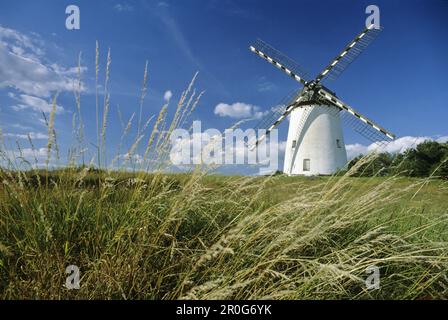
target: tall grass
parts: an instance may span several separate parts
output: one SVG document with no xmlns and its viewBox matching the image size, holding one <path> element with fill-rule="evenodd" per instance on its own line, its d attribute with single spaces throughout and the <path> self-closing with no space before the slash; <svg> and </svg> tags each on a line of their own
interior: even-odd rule
<svg viewBox="0 0 448 320">
<path fill-rule="evenodd" d="M 175 107 L 172 120 L 168 122 L 169 103 L 142 124 L 143 106 L 147 80 L 146 66 L 139 109 L 137 138 L 127 149 L 127 157 L 121 162 L 124 169 L 142 149 L 144 158 L 133 173 L 113 166 L 106 167 L 105 139 L 109 99 L 108 85 L 110 60 L 110 50 L 107 60 L 102 128 L 97 128 L 97 168 L 72 166 L 53 171 L 49 165 L 55 146 L 54 118 L 56 105 L 55 97 L 49 123 L 48 159 L 44 170 L 33 167 L 25 171 L 3 150 L 1 156 L 9 165 L 0 170 L 0 297 L 7 299 L 17 298 L 58 299 L 332 299 L 344 298 L 431 299 L 448 297 L 448 280 L 446 271 L 448 266 L 448 209 L 446 184 L 440 181 L 398 178 L 353 178 L 352 174 L 375 155 L 366 157 L 343 176 L 310 179 L 277 176 L 265 177 L 227 177 L 212 175 L 206 169 L 198 167 L 185 174 L 169 174 L 165 172 L 170 132 L 184 124 L 201 99 L 193 89 L 195 76 Z M 73 264 L 81 268 L 80 290 L 68 290 L 65 286 L 65 267 Z M 380 290 L 369 290 L 365 283 L 367 269 L 373 266 L 380 268 Z M 122 142 L 129 133 L 135 117 L 135 112 L 124 127 Z M 98 45 L 96 51 L 96 83 L 98 79 Z M 99 127 L 97 98 L 96 120 Z M 111 163 L 118 163 L 119 154 Z"/>
</svg>

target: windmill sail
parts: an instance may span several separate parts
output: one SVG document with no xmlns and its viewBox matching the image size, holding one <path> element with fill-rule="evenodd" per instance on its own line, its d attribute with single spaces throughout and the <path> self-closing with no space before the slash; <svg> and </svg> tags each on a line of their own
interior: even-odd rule
<svg viewBox="0 0 448 320">
<path fill-rule="evenodd" d="M 375 29 L 373 24 L 372 24 L 355 37 L 355 39 L 351 42 L 342 50 L 340 54 L 335 57 L 330 64 L 326 66 L 322 72 L 315 78 L 317 83 L 327 78 L 334 79 L 338 77 L 363 51 L 377 36 L 380 33 L 381 29 Z"/>
<path fill-rule="evenodd" d="M 308 84 L 308 76 L 307 74 L 298 63 L 260 39 L 258 39 L 253 46 L 250 46 L 250 50 L 258 55 L 284 72 L 289 76 L 304 85 Z"/>
<path fill-rule="evenodd" d="M 361 114 L 354 109 L 343 102 L 332 94 L 321 88 L 318 93 L 320 96 L 343 111 L 341 119 L 350 126 L 357 132 L 369 140 L 373 142 L 389 141 L 395 139 L 395 135 L 391 133 L 374 122 Z"/>
</svg>

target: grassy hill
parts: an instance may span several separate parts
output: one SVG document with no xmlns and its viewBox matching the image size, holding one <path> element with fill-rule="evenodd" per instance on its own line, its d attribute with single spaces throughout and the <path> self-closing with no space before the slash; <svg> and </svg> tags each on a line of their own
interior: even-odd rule
<svg viewBox="0 0 448 320">
<path fill-rule="evenodd" d="M 448 181 L 439 180 L 396 177 L 353 178 L 350 172 L 340 177 L 228 177 L 207 174 L 199 170 L 185 174 L 93 172 L 85 168 L 49 172 L 42 170 L 24 172 L 0 171 L 0 298 L 60 298 L 175 299 L 179 298 L 294 299 L 372 298 L 417 299 L 444 298 L 448 296 L 448 214 Z M 80 290 L 69 290 L 64 287 L 67 275 L 64 269 L 69 265 L 79 266 L 81 274 Z M 380 289 L 370 290 L 366 288 L 367 268 L 377 266 L 380 271 Z"/>
</svg>

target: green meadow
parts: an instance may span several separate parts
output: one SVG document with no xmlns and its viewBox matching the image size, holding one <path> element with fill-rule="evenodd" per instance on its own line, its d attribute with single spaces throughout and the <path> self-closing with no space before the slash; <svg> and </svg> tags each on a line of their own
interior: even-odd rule
<svg viewBox="0 0 448 320">
<path fill-rule="evenodd" d="M 277 176 L 265 177 L 230 177 L 208 174 L 198 169 L 184 174 L 109 172 L 93 172 L 87 168 L 69 168 L 62 170 L 1 171 L 0 207 L 0 294 L 3 299 L 334 299 L 432 299 L 448 297 L 448 182 L 443 180 L 394 177 L 353 178 L 350 171 L 343 176 L 306 178 Z M 65 286 L 67 275 L 64 270 L 70 264 L 80 268 L 80 290 L 68 290 Z M 374 265 L 380 269 L 380 289 L 368 289 L 365 282 L 369 274 L 366 270 Z"/>
</svg>

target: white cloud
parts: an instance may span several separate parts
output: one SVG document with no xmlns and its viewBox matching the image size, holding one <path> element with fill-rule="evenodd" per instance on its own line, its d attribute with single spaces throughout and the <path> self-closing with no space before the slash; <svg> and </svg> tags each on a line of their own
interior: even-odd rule
<svg viewBox="0 0 448 320">
<path fill-rule="evenodd" d="M 48 60 L 44 55 L 43 42 L 39 40 L 39 36 L 35 35 L 31 38 L 15 30 L 2 27 L 0 27 L 0 88 L 13 88 L 25 94 L 40 97 L 50 97 L 52 93 L 57 91 L 61 92 L 73 90 L 73 81 L 72 77 L 77 73 L 77 68 L 65 68 L 56 64 L 47 64 L 43 62 Z M 86 71 L 85 66 L 80 71 Z M 85 89 L 83 85 L 81 90 Z"/>
<path fill-rule="evenodd" d="M 48 157 L 48 151 L 46 147 L 34 148 L 26 147 L 28 148 L 12 149 L 4 149 L 0 157 L 0 165 L 7 166 L 7 167 L 11 166 L 16 169 L 22 169 L 31 167 L 34 168 L 45 168 Z M 56 168 L 62 165 L 58 162 L 55 156 L 55 152 L 53 149 L 50 153 L 50 158 L 48 163 L 49 167 Z M 24 163 L 25 160 L 28 163 Z"/>
<path fill-rule="evenodd" d="M 280 141 L 278 144 L 278 148 L 279 152 L 284 152 L 286 149 L 286 141 Z"/>
<path fill-rule="evenodd" d="M 15 30 L 7 28 L 0 26 L 0 44 L 3 44 L 8 50 L 16 54 L 30 58 L 35 58 L 44 55 L 44 50 L 40 46 L 42 45 L 42 41 L 40 41 L 38 36 L 31 38 Z"/>
<path fill-rule="evenodd" d="M 126 162 L 131 162 L 139 165 L 144 163 L 144 157 L 139 154 L 132 154 L 126 153 L 118 156 L 118 160 L 119 159 Z"/>
<path fill-rule="evenodd" d="M 53 91 L 71 91 L 73 88 L 73 84 L 71 80 L 59 74 L 50 67 L 44 65 L 38 61 L 18 55 L 12 52 L 8 52 L 4 45 L 0 43 L 0 65 L 4 66 L 0 71 L 0 88 L 12 87 L 24 93 L 44 97 L 49 97 Z"/>
<path fill-rule="evenodd" d="M 18 123 L 13 123 L 15 124 L 6 125 L 12 128 L 18 129 L 21 130 L 28 130 L 32 129 L 31 127 L 23 125 Z"/>
<path fill-rule="evenodd" d="M 24 148 L 12 150 L 5 150 L 1 158 L 0 156 L 0 164 L 5 165 L 13 164 L 16 165 L 20 165 L 21 160 L 23 159 L 31 164 L 33 168 L 42 167 L 45 163 L 46 158 L 47 160 L 47 148 L 43 147 L 38 149 L 28 148 Z"/>
<path fill-rule="evenodd" d="M 41 98 L 24 94 L 16 95 L 10 93 L 9 96 L 20 102 L 16 105 L 12 106 L 13 109 L 17 111 L 28 109 L 38 112 L 43 112 L 47 113 L 51 112 L 52 108 L 52 101 L 47 101 Z M 58 105 L 56 107 L 56 113 L 60 113 L 64 110 L 62 106 Z"/>
<path fill-rule="evenodd" d="M 278 155 L 285 151 L 286 145 L 286 141 L 277 141 L 270 138 L 264 140 L 264 143 L 260 144 L 257 149 L 251 149 L 252 142 L 256 138 L 255 131 L 246 131 L 237 141 L 229 140 L 217 130 L 216 131 L 188 134 L 182 137 L 177 137 L 175 141 L 172 141 L 173 145 L 170 151 L 170 159 L 171 163 L 179 167 L 187 167 L 192 164 L 209 164 L 213 163 L 221 165 L 249 165 L 262 166 L 269 165 L 274 167 L 274 171 L 278 169 Z"/>
<path fill-rule="evenodd" d="M 259 119 L 267 113 L 260 111 L 260 107 L 240 102 L 237 102 L 232 104 L 220 103 L 215 107 L 214 112 L 218 116 L 225 117 L 225 116 L 237 119 L 248 118 L 252 118 Z"/>
<path fill-rule="evenodd" d="M 48 135 L 43 133 L 37 132 L 30 132 L 28 133 L 4 133 L 3 136 L 5 137 L 9 137 L 19 139 L 28 139 L 28 135 L 33 140 L 48 139 Z"/>
<path fill-rule="evenodd" d="M 116 4 L 113 8 L 117 11 L 121 12 L 128 11 L 126 12 L 132 11 L 134 10 L 133 6 L 130 5 L 126 3 L 122 3 L 124 4 Z"/>
<path fill-rule="evenodd" d="M 166 92 L 165 90 L 164 96 L 164 100 L 167 102 L 169 102 L 172 96 L 173 95 L 171 90 L 167 90 Z"/>
<path fill-rule="evenodd" d="M 359 155 L 363 154 L 363 155 L 367 154 L 368 150 L 368 146 L 367 146 L 357 143 L 353 144 L 350 144 L 346 145 L 347 158 L 350 159 L 352 159 Z"/>
<path fill-rule="evenodd" d="M 35 158 L 41 159 L 45 157 L 47 157 L 47 148 L 43 147 L 38 149 L 33 150 L 32 148 L 25 148 L 21 149 L 21 152 L 17 151 L 18 150 L 13 151 L 16 156 L 19 156 L 20 154 L 25 158 L 31 158 L 35 156 L 37 157 Z"/>
<path fill-rule="evenodd" d="M 54 63 L 49 66 L 59 75 L 66 76 L 70 76 L 77 77 L 79 72 L 81 72 L 81 74 L 87 71 L 87 67 L 83 66 L 80 66 L 80 68 L 78 71 L 78 67 L 79 66 L 66 68 L 57 64 L 58 63 Z"/>
<path fill-rule="evenodd" d="M 380 146 L 374 143 L 369 145 L 355 144 L 350 144 L 346 145 L 348 159 L 352 159 L 357 156 L 362 154 L 364 155 L 375 151 L 382 152 L 397 153 L 401 153 L 409 149 L 414 148 L 419 144 L 428 141 L 436 141 L 442 143 L 448 141 L 448 136 L 440 136 L 436 137 L 424 136 L 418 137 L 408 136 L 404 136 L 388 143 L 384 146 Z"/>
</svg>

